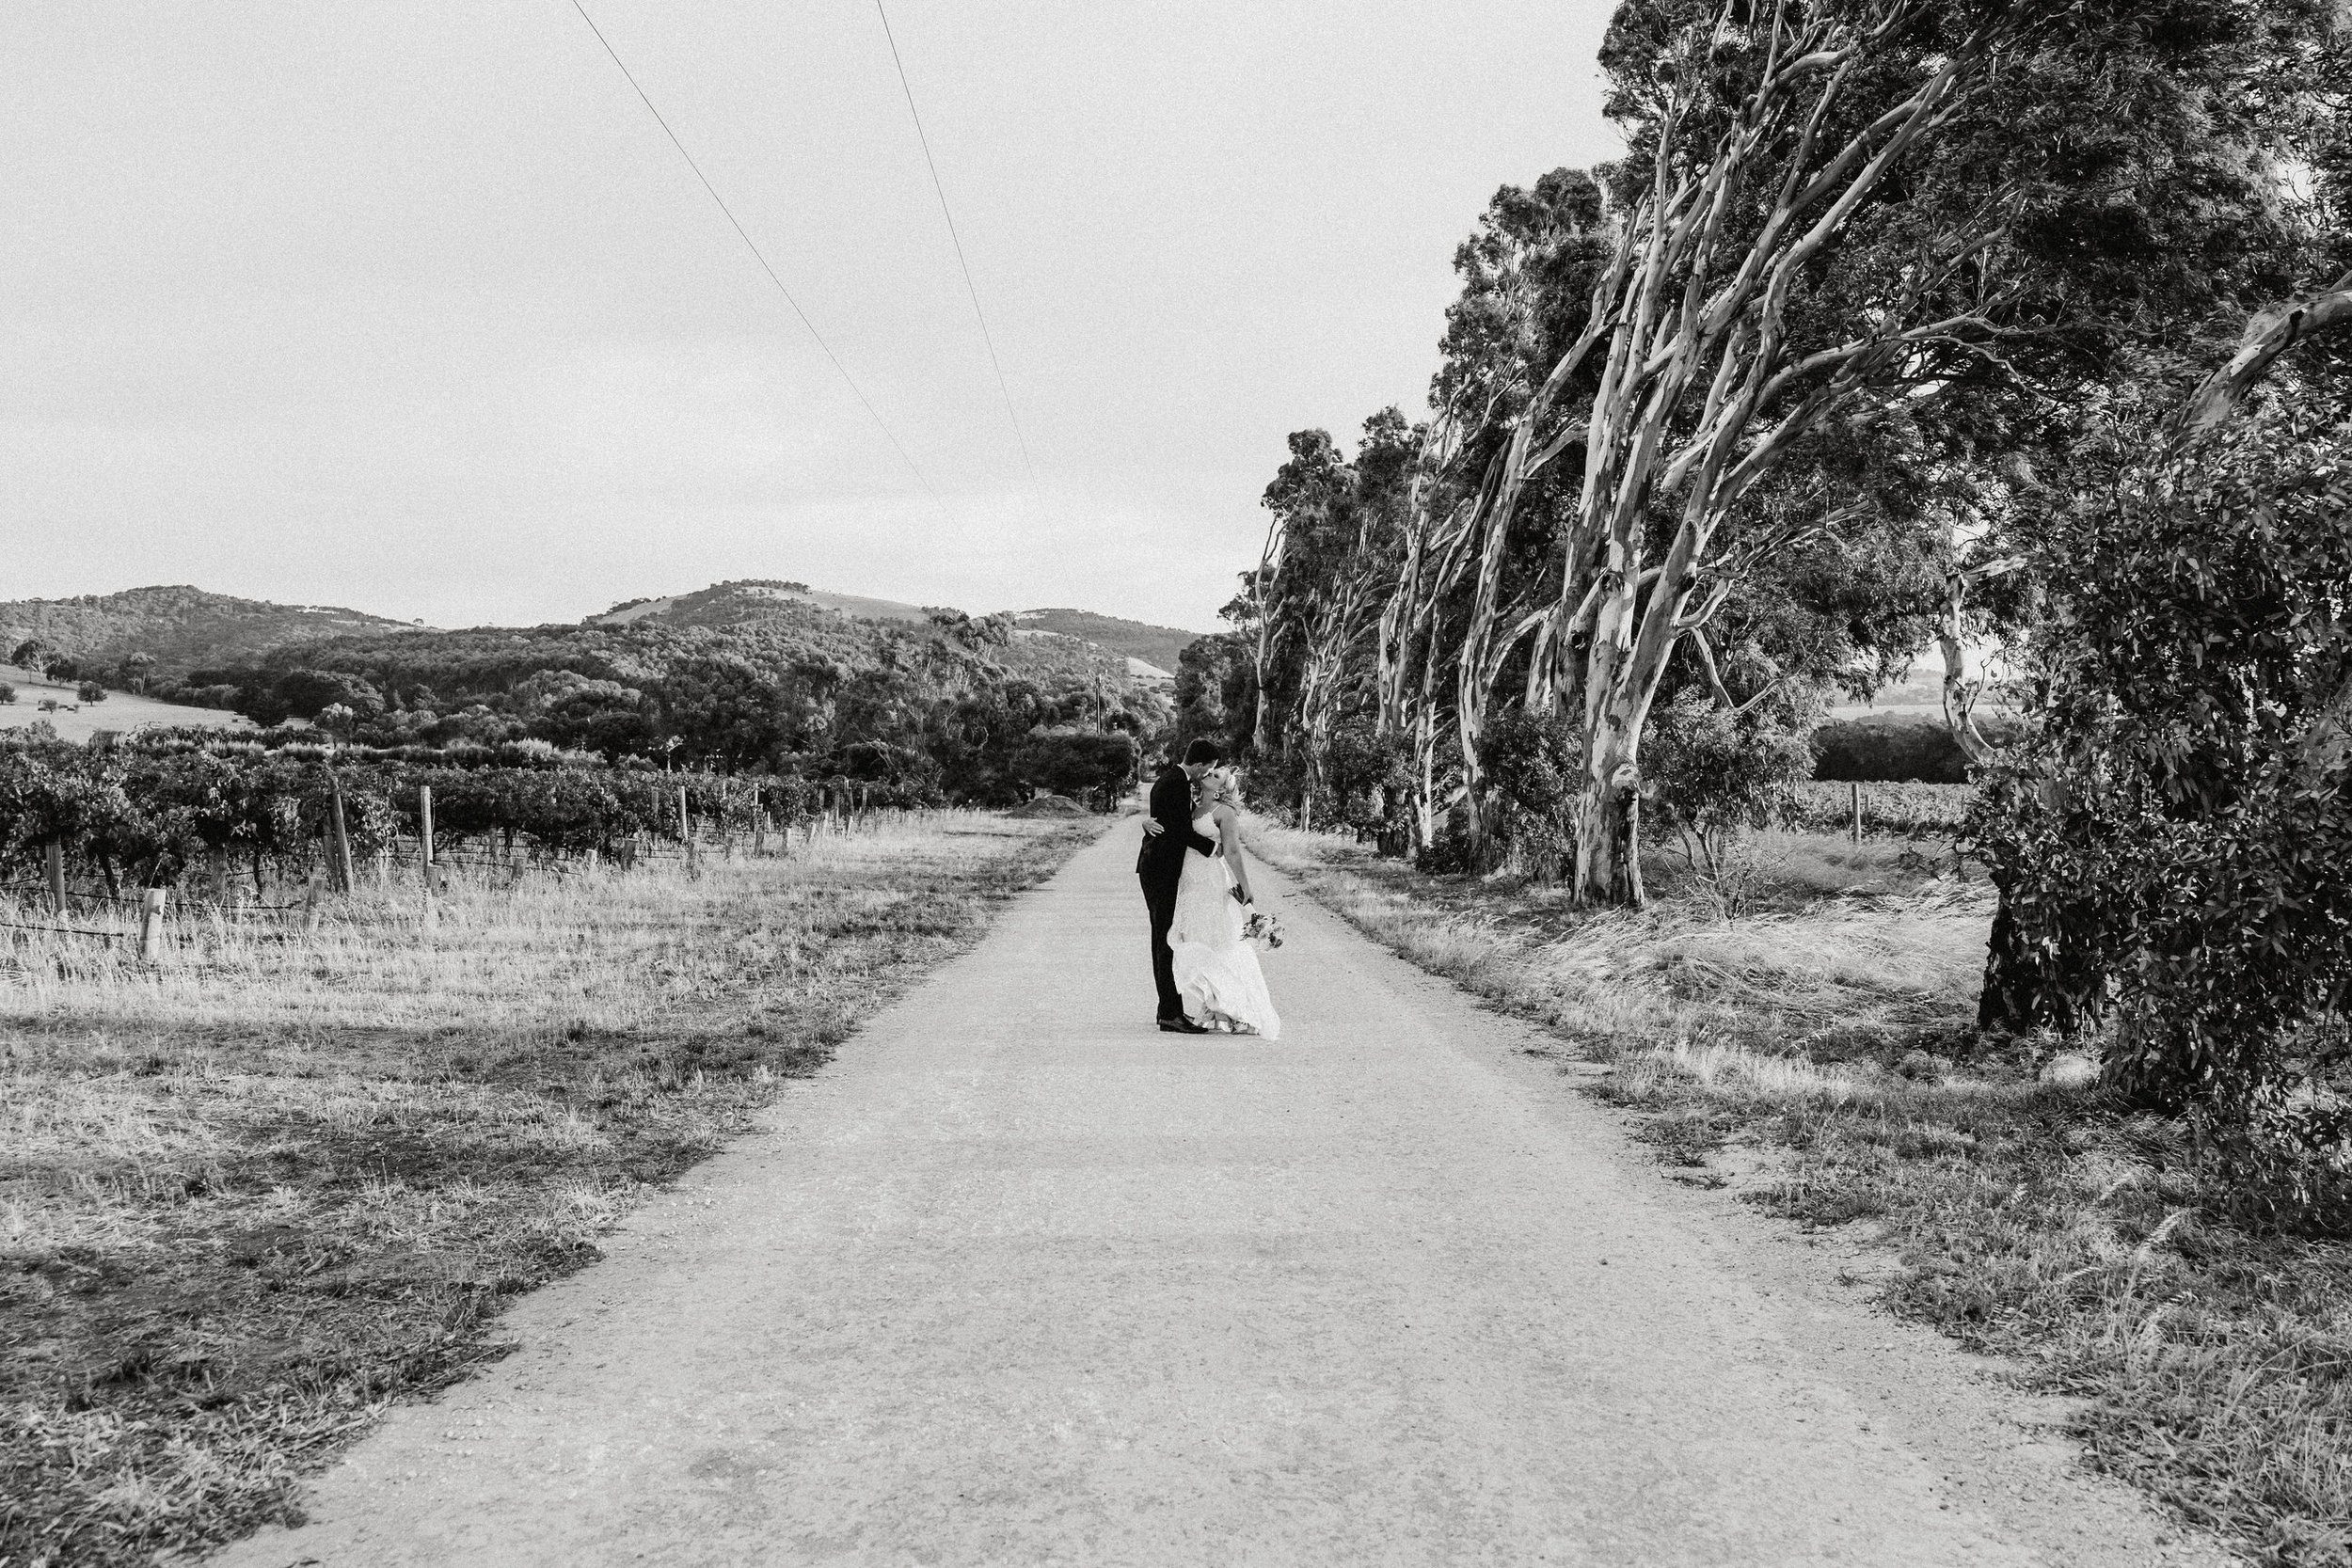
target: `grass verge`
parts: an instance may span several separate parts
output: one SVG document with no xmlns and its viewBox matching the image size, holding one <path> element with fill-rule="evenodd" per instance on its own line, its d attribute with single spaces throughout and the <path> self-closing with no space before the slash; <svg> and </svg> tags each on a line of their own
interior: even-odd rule
<svg viewBox="0 0 2352 1568">
<path fill-rule="evenodd" d="M 1655 907 L 1642 912 L 1573 911 L 1561 891 L 1500 879 L 1426 876 L 1340 839 L 1260 826 L 1252 843 L 1327 907 L 1405 958 L 1552 1029 L 1576 1055 L 1609 1066 L 1590 1092 L 1641 1114 L 1636 1129 L 1681 1180 L 1722 1187 L 1804 1226 L 1868 1225 L 1887 1249 L 1884 1303 L 1981 1351 L 2015 1359 L 2033 1386 L 2080 1398 L 2076 1429 L 2096 1465 L 2134 1481 L 2265 1564 L 2352 1565 L 2352 1252 L 2336 1241 L 2283 1236 L 2232 1223 L 2236 1206 L 2177 1121 L 2120 1111 L 2091 1088 L 2045 1080 L 2047 1045 L 1978 1039 L 1972 1020 L 1993 900 L 1985 884 L 1903 844 L 1799 833 L 1762 834 L 1744 862 L 1743 914 L 1725 920 L 1722 901 L 1661 855 L 1646 869 Z"/>
<path fill-rule="evenodd" d="M 974 939 L 1001 901 L 1056 868 L 1093 825 L 944 815 L 861 837 L 821 839 L 791 858 L 710 864 L 697 879 L 674 867 L 537 873 L 509 891 L 460 881 L 427 913 L 413 889 L 356 896 L 308 938 L 217 927 L 147 970 L 96 942 L 35 936 L 0 960 L 0 1568 L 139 1562 L 228 1539 L 292 1512 L 292 1485 L 398 1397 L 437 1388 L 502 1353 L 494 1320 L 505 1300 L 596 1259 L 596 1237 L 646 1193 L 708 1154 L 897 990 Z"/>
</svg>

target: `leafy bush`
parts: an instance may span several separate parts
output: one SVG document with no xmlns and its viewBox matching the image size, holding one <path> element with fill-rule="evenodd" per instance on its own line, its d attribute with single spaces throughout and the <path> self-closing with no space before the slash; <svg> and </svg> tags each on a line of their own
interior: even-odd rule
<svg viewBox="0 0 2352 1568">
<path fill-rule="evenodd" d="M 1578 760 L 1570 736 L 1562 724 L 1515 710 L 1493 724 L 1486 737 L 1484 754 L 1497 809 L 1496 834 L 1514 861 L 1526 872 L 1545 881 L 1556 879 L 1574 845 Z"/>
<path fill-rule="evenodd" d="M 1761 828 L 1788 815 L 1814 758 L 1807 739 L 1786 712 L 1768 704 L 1735 714 L 1697 689 L 1687 689 L 1653 716 L 1645 743 L 1644 772 L 1652 820 L 1678 834 L 1687 858 L 1724 897 L 1726 908 L 1742 900 L 1731 895 L 1729 849 L 1740 831 Z"/>
<path fill-rule="evenodd" d="M 0 680 L 0 705 L 14 705 L 18 700 L 18 693 L 14 685 Z"/>
<path fill-rule="evenodd" d="M 2344 584 L 2352 581 L 2352 438 L 2338 408 L 2275 406 L 2200 438 L 2180 457 L 2137 472 L 2110 497 L 2048 520 L 2039 564 L 2058 610 L 2037 648 L 2037 731 L 1972 824 L 1977 848 L 2005 894 L 1985 989 L 1988 1022 L 2076 1026 L 2112 1016 L 2117 1025 L 2108 1068 L 2117 1085 L 2143 1101 L 2198 1106 L 2234 1129 L 2272 1128 L 2316 1145 L 2336 1134 L 2325 1106 L 2294 1091 L 2336 1070 L 2346 1050 L 2343 1007 L 2352 990 L 2352 618 L 2344 615 Z"/>
<path fill-rule="evenodd" d="M 1135 780 L 1140 755 L 1133 736 L 1121 732 L 1089 732 L 1073 730 L 1037 735 L 1014 756 L 1013 771 L 1028 784 L 1080 800 L 1112 795 Z"/>
<path fill-rule="evenodd" d="M 1406 737 L 1397 734 L 1376 736 L 1368 721 L 1338 725 L 1331 738 L 1324 768 L 1325 800 L 1317 803 L 1317 821 L 1378 840 L 1384 853 L 1402 853 L 1406 837 L 1404 818 L 1411 779 L 1412 749 Z"/>
<path fill-rule="evenodd" d="M 79 683 L 77 689 L 77 696 L 80 703 L 91 705 L 102 703 L 106 699 L 107 693 L 105 689 L 96 681 L 85 680 Z"/>
</svg>

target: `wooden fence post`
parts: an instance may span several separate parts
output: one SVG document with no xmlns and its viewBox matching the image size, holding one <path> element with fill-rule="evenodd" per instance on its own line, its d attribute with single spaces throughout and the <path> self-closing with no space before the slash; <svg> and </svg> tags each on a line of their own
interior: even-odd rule
<svg viewBox="0 0 2352 1568">
<path fill-rule="evenodd" d="M 315 931 L 318 915 L 318 908 L 323 891 L 324 874 L 314 867 L 310 872 L 307 879 L 303 907 L 302 929 L 307 933 Z"/>
<path fill-rule="evenodd" d="M 420 852 L 421 879 L 425 893 L 430 895 L 437 891 L 434 816 L 431 786 L 419 785 L 420 824 Z"/>
<path fill-rule="evenodd" d="M 142 962 L 153 963 L 161 960 L 161 931 L 164 909 L 165 890 L 159 887 L 148 887 L 143 894 L 139 931 L 139 957 Z"/>
<path fill-rule="evenodd" d="M 1863 839 L 1863 824 L 1862 810 L 1858 782 L 1850 783 L 1850 804 L 1851 839 L 1858 845 Z"/>
<path fill-rule="evenodd" d="M 44 866 L 49 896 L 54 911 L 62 916 L 66 910 L 62 843 L 53 839 L 44 848 Z"/>
<path fill-rule="evenodd" d="M 331 853 L 330 867 L 336 885 L 333 890 L 348 895 L 355 891 L 356 873 L 346 828 L 344 802 L 339 776 L 330 772 L 330 800 Z"/>
</svg>

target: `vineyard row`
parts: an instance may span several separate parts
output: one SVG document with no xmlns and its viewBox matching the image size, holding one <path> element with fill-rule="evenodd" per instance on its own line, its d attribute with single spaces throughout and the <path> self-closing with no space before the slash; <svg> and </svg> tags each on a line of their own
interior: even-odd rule
<svg viewBox="0 0 2352 1568">
<path fill-rule="evenodd" d="M 786 775 L 719 775 L 568 767 L 440 767 L 396 761 L 197 751 L 167 753 L 54 746 L 0 751 L 0 884 L 29 884 L 62 908 L 80 887 L 86 898 L 124 899 L 132 889 L 175 889 L 194 879 L 216 889 L 244 880 L 264 903 L 273 886 L 306 885 L 318 873 L 334 888 L 349 888 L 359 867 L 405 853 L 421 856 L 429 837 L 438 857 L 520 861 L 593 855 L 625 863 L 664 845 L 683 853 L 704 841 L 785 844 L 788 832 L 916 805 L 883 784 Z"/>
</svg>

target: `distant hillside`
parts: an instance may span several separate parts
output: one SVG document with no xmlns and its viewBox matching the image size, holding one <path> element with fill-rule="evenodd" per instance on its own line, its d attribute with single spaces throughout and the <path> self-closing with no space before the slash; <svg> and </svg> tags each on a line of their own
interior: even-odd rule
<svg viewBox="0 0 2352 1568">
<path fill-rule="evenodd" d="M 1070 609 L 1041 609 L 1012 613 L 1020 633 L 1015 649 L 1003 659 L 1018 667 L 1053 673 L 1083 663 L 1096 673 L 1149 679 L 1172 675 L 1181 651 L 1200 634 Z M 692 594 L 628 602 L 587 619 L 587 625 L 608 626 L 648 623 L 675 627 L 730 628 L 773 619 L 792 606 L 823 610 L 850 620 L 921 625 L 930 621 L 933 608 L 880 598 L 829 592 L 794 581 L 744 580 L 719 584 Z M 1084 651 L 1087 645 L 1115 657 L 1108 665 Z"/>
<path fill-rule="evenodd" d="M 413 629 L 413 625 L 342 608 L 283 605 L 235 597 L 182 585 L 138 588 L 109 594 L 0 602 L 0 658 L 28 640 L 37 639 L 86 665 L 110 667 L 135 653 L 152 655 L 157 678 L 173 678 L 199 666 L 242 662 L 288 644 L 349 634 Z"/>
<path fill-rule="evenodd" d="M 1126 656 L 1074 638 L 1016 626 L 1010 614 L 975 618 L 958 610 L 919 610 L 919 618 L 849 614 L 793 584 L 739 581 L 622 605 L 572 625 L 362 633 L 278 647 L 255 659 L 198 670 L 173 695 L 238 712 L 262 724 L 321 719 L 363 744 L 484 745 L 528 739 L 628 759 L 810 770 L 902 784 L 921 796 L 1002 804 L 1026 798 L 1030 775 L 1049 767 L 1060 736 L 1091 736 L 1097 762 L 1133 761 L 1135 742 L 1104 736 L 1155 736 L 1172 717 L 1158 683 L 1131 678 Z"/>
<path fill-rule="evenodd" d="M 627 602 L 585 620 L 591 626 L 621 626 L 647 621 L 674 626 L 728 626 L 771 618 L 785 606 L 801 606 L 858 619 L 921 624 L 930 619 L 928 608 L 889 600 L 814 590 L 802 583 L 766 579 L 745 579 L 717 584 L 695 593 Z"/>
<path fill-rule="evenodd" d="M 1016 612 L 1015 619 L 1023 628 L 1052 632 L 1090 641 L 1172 675 L 1183 649 L 1204 634 L 1166 627 L 1067 608 L 1033 610 Z"/>
<path fill-rule="evenodd" d="M 745 579 L 716 584 L 693 593 L 628 603 L 585 620 L 589 627 L 660 627 L 681 631 L 743 632 L 763 627 L 819 641 L 845 635 L 849 627 L 894 628 L 900 633 L 949 640 L 974 651 L 988 661 L 1032 679 L 1072 675 L 1120 684 L 1132 675 L 1125 651 L 1054 628 L 1025 624 L 1016 629 L 1000 621 L 993 636 L 986 629 L 994 618 L 971 618 L 958 610 L 816 590 L 796 582 Z M 1132 625 L 1086 616 L 1107 625 Z"/>
</svg>

